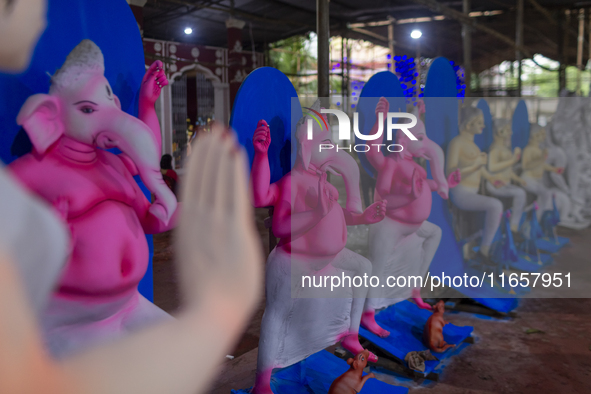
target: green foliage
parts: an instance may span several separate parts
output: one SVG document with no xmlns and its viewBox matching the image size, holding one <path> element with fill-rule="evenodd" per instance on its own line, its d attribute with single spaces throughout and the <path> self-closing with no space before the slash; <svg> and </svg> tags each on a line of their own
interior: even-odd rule
<svg viewBox="0 0 591 394">
<path fill-rule="evenodd" d="M 309 35 L 298 35 L 282 40 L 276 42 L 270 45 L 270 50 L 269 54 L 270 62 L 270 66 L 277 68 L 289 77 L 299 93 L 316 92 L 317 81 L 313 78 L 302 78 L 297 76 L 305 75 L 312 71 L 316 71 L 316 59 L 312 56 L 311 49 L 311 41 Z"/>
<path fill-rule="evenodd" d="M 339 75 L 331 75 L 330 78 L 330 87 L 331 91 L 335 91 L 340 94 L 342 91 L 342 77 Z"/>
<path fill-rule="evenodd" d="M 525 95 L 534 95 L 537 97 L 557 97 L 559 94 L 559 75 L 557 69 L 559 65 L 558 62 L 553 61 L 542 56 L 536 55 L 536 60 L 541 64 L 548 67 L 550 70 L 542 68 L 527 59 L 523 62 L 522 75 L 522 88 Z M 505 86 L 510 89 L 515 89 L 517 86 L 517 63 L 514 63 L 512 75 L 507 62 L 503 63 L 505 70 L 502 74 Z M 577 83 L 578 71 L 577 67 L 571 66 L 566 67 L 566 89 L 572 92 L 577 91 Z M 587 69 L 581 72 L 581 83 L 580 87 L 583 96 L 589 96 L 591 77 L 591 71 Z M 488 77 L 480 75 L 484 80 Z"/>
<path fill-rule="evenodd" d="M 559 88 L 558 71 L 550 71 L 538 68 L 534 73 L 533 70 L 527 70 L 527 74 L 524 72 L 525 79 L 523 82 L 523 86 L 535 86 L 536 97 L 557 97 L 559 93 L 558 90 Z M 577 91 L 577 77 L 578 71 L 577 67 L 571 66 L 566 68 L 566 88 L 570 91 Z M 583 70 L 581 73 L 581 90 L 583 95 L 587 96 L 589 93 L 590 74 L 589 70 Z"/>
</svg>

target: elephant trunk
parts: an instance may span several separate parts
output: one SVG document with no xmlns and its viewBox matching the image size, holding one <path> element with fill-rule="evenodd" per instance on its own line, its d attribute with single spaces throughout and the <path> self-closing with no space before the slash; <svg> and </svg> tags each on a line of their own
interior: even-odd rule
<svg viewBox="0 0 591 394">
<path fill-rule="evenodd" d="M 176 198 L 164 181 L 160 169 L 160 153 L 152 135 L 150 128 L 140 120 L 119 110 L 114 110 L 112 114 L 104 117 L 105 121 L 101 131 L 95 135 L 96 146 L 107 149 L 116 147 L 128 156 L 135 164 L 142 180 L 146 186 L 155 195 L 155 201 L 150 208 L 151 213 L 167 225 L 176 209 L 177 203 Z"/>
<path fill-rule="evenodd" d="M 447 197 L 449 189 L 447 179 L 444 172 L 445 161 L 444 158 L 444 153 L 441 147 L 436 143 L 425 137 L 423 141 L 424 153 L 424 157 L 429 161 L 432 177 L 439 186 L 442 193 Z"/>
<path fill-rule="evenodd" d="M 347 194 L 346 207 L 350 212 L 359 213 L 363 213 L 360 191 L 360 173 L 358 164 L 351 155 L 344 151 L 340 151 L 331 158 L 328 168 L 329 170 L 333 170 L 343 177 Z"/>
</svg>

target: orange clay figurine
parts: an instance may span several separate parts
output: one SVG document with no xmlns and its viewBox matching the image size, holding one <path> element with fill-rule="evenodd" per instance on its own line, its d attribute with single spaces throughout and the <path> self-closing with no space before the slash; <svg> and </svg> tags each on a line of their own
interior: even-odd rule
<svg viewBox="0 0 591 394">
<path fill-rule="evenodd" d="M 370 373 L 362 377 L 363 370 L 367 365 L 369 354 L 368 350 L 363 351 L 353 358 L 349 358 L 347 362 L 350 366 L 349 370 L 334 380 L 330 387 L 328 394 L 354 394 L 359 393 L 368 379 L 375 378 L 375 373 Z"/>
<path fill-rule="evenodd" d="M 423 335 L 423 341 L 428 348 L 435 352 L 441 353 L 452 347 L 456 345 L 446 343 L 443 336 L 443 327 L 449 323 L 444 320 L 443 316 L 445 308 L 444 303 L 441 299 L 433 308 L 433 313 L 426 322 Z"/>
</svg>

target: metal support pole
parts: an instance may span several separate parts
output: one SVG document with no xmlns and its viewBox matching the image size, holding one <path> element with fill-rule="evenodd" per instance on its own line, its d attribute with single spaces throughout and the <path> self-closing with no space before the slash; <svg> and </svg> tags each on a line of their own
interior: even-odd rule
<svg viewBox="0 0 591 394">
<path fill-rule="evenodd" d="M 581 81 L 583 66 L 583 55 L 584 35 L 584 31 L 585 27 L 584 24 L 585 18 L 585 14 L 584 9 L 580 9 L 579 12 L 578 19 L 579 23 L 577 49 L 577 66 L 578 70 L 577 72 L 576 91 L 577 95 L 582 95 L 581 86 Z"/>
<path fill-rule="evenodd" d="M 394 59 L 395 55 L 394 28 L 395 20 L 392 16 L 388 16 L 388 21 L 390 22 L 388 26 L 388 37 L 389 51 L 391 58 L 390 68 L 389 70 L 394 73 L 395 71 L 395 61 Z"/>
<path fill-rule="evenodd" d="M 347 105 L 346 110 L 345 112 L 349 114 L 351 109 L 349 104 L 350 104 L 349 98 L 350 94 L 350 76 L 351 54 L 351 48 L 349 43 L 349 39 L 347 37 L 345 46 L 346 50 L 346 94 L 347 92 L 346 101 Z"/>
<path fill-rule="evenodd" d="M 589 36 L 588 41 L 589 45 L 588 50 L 588 62 L 591 61 L 591 8 L 589 11 L 589 19 L 588 30 Z"/>
<path fill-rule="evenodd" d="M 341 38 L 341 89 L 342 101 L 341 103 L 343 108 L 346 110 L 346 94 L 345 67 L 345 39 L 343 35 Z"/>
<path fill-rule="evenodd" d="M 522 97 L 522 66 L 523 54 L 520 47 L 523 47 L 523 34 L 524 4 L 524 0 L 517 0 L 517 6 L 516 29 L 516 60 L 518 63 L 517 90 L 518 97 Z"/>
<path fill-rule="evenodd" d="M 589 22 L 588 27 L 589 37 L 588 42 L 589 40 L 588 57 L 588 62 L 590 62 L 591 60 L 591 11 L 590 9 L 589 16 Z M 590 83 L 590 90 L 591 88 L 591 81 Z"/>
<path fill-rule="evenodd" d="M 421 55 L 421 49 L 420 42 L 421 42 L 420 38 L 415 40 L 417 41 L 416 49 L 416 73 L 418 73 L 418 75 L 416 81 L 417 81 L 415 91 L 415 97 L 419 97 L 417 96 L 421 93 L 420 91 L 421 69 L 421 63 L 420 59 Z"/>
<path fill-rule="evenodd" d="M 298 94 L 300 92 L 301 84 L 301 57 L 299 53 L 298 52 L 296 61 L 297 61 L 296 65 L 297 85 L 297 90 Z"/>
<path fill-rule="evenodd" d="M 471 29 L 468 24 L 464 23 L 462 26 L 463 52 L 465 82 L 466 86 L 465 92 L 465 96 L 469 97 L 471 94 L 471 76 L 472 72 L 471 55 Z M 469 15 L 471 3 L 471 0 L 463 0 L 463 14 Z"/>
<path fill-rule="evenodd" d="M 317 33 L 318 79 L 318 97 L 329 97 L 330 91 L 329 71 L 330 67 L 329 62 L 329 40 L 330 36 L 329 29 L 329 0 L 317 0 Z"/>
<path fill-rule="evenodd" d="M 561 93 L 566 87 L 566 57 L 565 53 L 566 33 L 566 24 L 564 10 L 559 13 L 560 19 L 558 29 L 558 57 L 560 62 L 558 75 L 559 81 L 559 85 L 557 95 L 559 97 Z"/>
<path fill-rule="evenodd" d="M 274 66 L 271 64 L 270 57 L 270 52 L 269 45 L 266 41 L 264 44 L 264 66 Z"/>
</svg>

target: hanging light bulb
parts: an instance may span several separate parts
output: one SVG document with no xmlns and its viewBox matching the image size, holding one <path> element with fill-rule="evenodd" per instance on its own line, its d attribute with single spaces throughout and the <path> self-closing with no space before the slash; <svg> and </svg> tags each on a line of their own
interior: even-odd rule
<svg viewBox="0 0 591 394">
<path fill-rule="evenodd" d="M 415 39 L 419 39 L 422 35 L 422 32 L 420 30 L 416 29 L 411 32 L 411 38 Z"/>
</svg>

